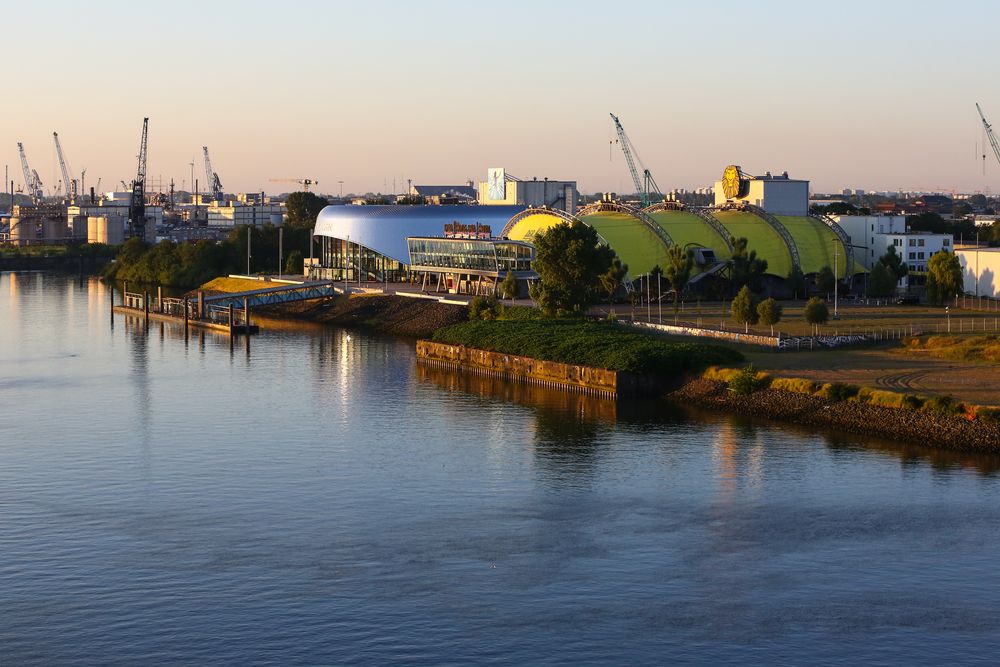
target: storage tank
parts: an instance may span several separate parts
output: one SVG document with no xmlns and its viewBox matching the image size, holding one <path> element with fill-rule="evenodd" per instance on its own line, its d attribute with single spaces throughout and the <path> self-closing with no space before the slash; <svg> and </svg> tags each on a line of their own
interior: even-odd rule
<svg viewBox="0 0 1000 667">
<path fill-rule="evenodd" d="M 35 220 L 29 218 L 25 219 L 20 217 L 10 217 L 10 241 L 16 245 L 27 245 L 27 241 L 36 239 L 36 225 Z"/>
<path fill-rule="evenodd" d="M 87 225 L 88 231 L 87 237 L 88 243 L 100 243 L 110 245 L 121 245 L 124 241 L 124 219 L 120 216 L 89 216 Z"/>
<path fill-rule="evenodd" d="M 44 242 L 63 241 L 67 238 L 67 227 L 65 222 L 59 219 L 44 219 L 42 225 Z"/>
<path fill-rule="evenodd" d="M 76 215 L 71 218 L 69 227 L 70 227 L 72 238 L 76 240 L 86 240 L 88 237 L 88 227 L 87 216 L 81 215 Z"/>
<path fill-rule="evenodd" d="M 88 216 L 87 221 L 87 227 L 88 231 L 87 238 L 87 243 L 103 243 L 102 236 L 106 239 L 107 231 L 107 222 L 105 217 L 97 216 Z"/>
<path fill-rule="evenodd" d="M 156 222 L 155 218 L 146 218 L 145 225 L 145 233 L 144 240 L 148 243 L 156 243 Z"/>
</svg>

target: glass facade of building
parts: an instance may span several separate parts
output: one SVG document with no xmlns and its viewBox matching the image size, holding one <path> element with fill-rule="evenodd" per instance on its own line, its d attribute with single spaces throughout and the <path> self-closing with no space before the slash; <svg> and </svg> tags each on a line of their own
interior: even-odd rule
<svg viewBox="0 0 1000 667">
<path fill-rule="evenodd" d="M 416 237 L 407 239 L 411 267 L 416 269 L 449 270 L 467 273 L 502 275 L 509 271 L 530 271 L 534 250 L 528 243 L 496 239 L 436 238 Z"/>
</svg>

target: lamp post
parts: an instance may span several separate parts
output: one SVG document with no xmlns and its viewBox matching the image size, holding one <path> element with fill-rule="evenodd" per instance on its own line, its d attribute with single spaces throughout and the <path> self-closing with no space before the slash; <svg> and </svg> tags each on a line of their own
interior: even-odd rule
<svg viewBox="0 0 1000 667">
<path fill-rule="evenodd" d="M 834 319 L 838 319 L 838 287 L 839 280 L 838 276 L 839 260 L 839 248 L 836 239 L 834 243 L 835 251 L 834 272 L 835 276 L 834 297 Z"/>
<path fill-rule="evenodd" d="M 947 329 L 948 333 L 951 333 L 950 318 L 950 311 L 948 306 L 945 307 L 945 308 L 947 320 Z"/>
</svg>

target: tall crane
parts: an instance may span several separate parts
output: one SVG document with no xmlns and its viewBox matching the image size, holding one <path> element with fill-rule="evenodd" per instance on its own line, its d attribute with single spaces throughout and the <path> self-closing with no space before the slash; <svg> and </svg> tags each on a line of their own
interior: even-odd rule
<svg viewBox="0 0 1000 667">
<path fill-rule="evenodd" d="M 300 179 L 295 179 L 287 178 L 285 179 L 269 179 L 269 182 L 289 182 L 296 183 L 302 186 L 304 192 L 308 192 L 311 185 L 318 184 L 318 180 L 315 180 L 306 178 Z"/>
<path fill-rule="evenodd" d="M 634 146 L 628 137 L 618 117 L 611 113 L 610 115 L 615 125 L 619 141 L 632 177 L 637 192 L 640 196 L 644 207 L 651 203 L 651 195 L 656 195 L 662 199 L 662 195 L 650 171 L 642 162 Z M 640 177 L 639 172 L 636 166 L 636 160 L 642 169 L 642 177 Z"/>
<path fill-rule="evenodd" d="M 1000 145 L 994 135 L 991 125 L 987 122 L 979 104 L 976 102 L 976 107 L 982 121 L 983 127 L 999 164 L 1000 162 Z M 983 156 L 984 164 L 986 156 L 984 152 Z"/>
<path fill-rule="evenodd" d="M 148 117 L 145 117 L 143 123 L 136 179 L 133 181 L 129 207 L 129 215 L 128 222 L 130 236 L 144 239 L 145 233 L 145 184 L 147 161 Z"/>
<path fill-rule="evenodd" d="M 44 197 L 43 186 L 42 182 L 37 172 L 29 167 L 24 148 L 22 143 L 18 141 L 17 145 L 23 172 L 25 187 L 33 202 L 37 203 Z"/>
<path fill-rule="evenodd" d="M 77 181 L 73 178 L 65 160 L 60 141 L 57 132 L 53 132 L 53 136 L 58 160 L 63 179 L 63 190 L 70 204 L 75 203 L 77 196 Z"/>
<path fill-rule="evenodd" d="M 215 200 L 221 202 L 223 198 L 223 188 L 218 174 L 213 170 L 210 162 L 209 153 L 207 146 L 203 146 L 204 159 L 207 181 Z"/>
</svg>

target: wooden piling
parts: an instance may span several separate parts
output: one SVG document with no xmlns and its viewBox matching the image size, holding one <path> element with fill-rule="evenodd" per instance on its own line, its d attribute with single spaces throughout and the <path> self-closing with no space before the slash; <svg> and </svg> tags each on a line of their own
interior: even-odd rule
<svg viewBox="0 0 1000 667">
<path fill-rule="evenodd" d="M 229 308 L 229 334 L 231 338 L 234 334 L 235 328 L 234 316 L 235 318 L 235 308 L 234 304 L 230 301 Z"/>
<path fill-rule="evenodd" d="M 185 295 L 183 304 L 184 312 L 184 330 L 185 340 L 189 339 L 188 338 L 189 330 L 189 297 Z"/>
<path fill-rule="evenodd" d="M 148 329 L 149 319 L 149 292 L 144 290 L 143 297 L 143 301 L 144 315 L 145 325 Z"/>
</svg>

